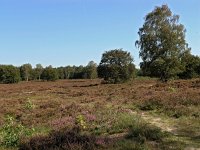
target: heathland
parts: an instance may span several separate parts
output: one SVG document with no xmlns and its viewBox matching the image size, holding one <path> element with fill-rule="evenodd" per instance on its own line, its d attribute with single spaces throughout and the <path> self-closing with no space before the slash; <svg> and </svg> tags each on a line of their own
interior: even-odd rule
<svg viewBox="0 0 200 150">
<path fill-rule="evenodd" d="M 92 80 L 60 80 L 53 82 L 41 82 L 37 81 L 23 82 L 16 84 L 0 84 L 0 121 L 1 149 L 82 149 L 176 149 L 188 149 L 200 147 L 200 90 L 200 79 L 184 80 L 172 80 L 166 83 L 162 83 L 156 79 L 148 78 L 137 78 L 134 80 L 120 84 L 105 84 L 100 80 L 96 79 Z"/>
</svg>

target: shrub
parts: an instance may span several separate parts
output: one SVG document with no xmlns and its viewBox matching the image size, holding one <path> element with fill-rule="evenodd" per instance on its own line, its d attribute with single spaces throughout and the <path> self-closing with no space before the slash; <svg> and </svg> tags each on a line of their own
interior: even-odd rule
<svg viewBox="0 0 200 150">
<path fill-rule="evenodd" d="M 7 147 L 13 146 L 12 147 L 18 146 L 21 138 L 27 136 L 31 136 L 34 132 L 34 128 L 30 129 L 27 128 L 22 125 L 22 124 L 15 122 L 14 118 L 10 116 L 7 116 L 6 121 L 2 128 L 0 130 L 1 139 L 0 140 L 1 145 L 3 145 Z"/>
<path fill-rule="evenodd" d="M 77 129 L 74 129 L 69 131 L 66 129 L 64 129 L 60 131 L 55 131 L 49 134 L 51 135 L 47 136 L 39 136 L 31 138 L 30 141 L 26 142 L 20 144 L 20 146 L 19 150 L 33 150 L 31 149 L 39 150 L 43 150 L 47 149 L 56 150 L 61 149 L 74 150 L 76 149 L 83 150 L 81 149 L 85 150 L 86 149 L 91 150 L 95 149 L 95 143 L 96 139 L 95 138 L 90 136 L 82 135 L 78 132 L 81 130 Z"/>
<path fill-rule="evenodd" d="M 142 110 L 147 111 L 158 109 L 162 107 L 162 105 L 160 101 L 156 99 L 148 99 L 150 100 L 143 101 L 142 104 L 139 104 L 139 108 Z"/>
<path fill-rule="evenodd" d="M 161 130 L 160 128 L 148 125 L 149 124 L 141 123 L 140 121 L 140 123 L 133 125 L 135 126 L 130 127 L 129 133 L 127 137 L 128 138 L 132 138 L 136 140 L 141 143 L 143 143 L 147 140 L 154 141 L 162 140 L 162 139 L 165 135 Z"/>
<path fill-rule="evenodd" d="M 138 116 L 134 115 L 127 114 L 123 113 L 119 113 L 115 121 L 111 127 L 109 133 L 116 133 L 125 132 L 123 131 L 130 127 L 137 123 L 138 119 Z"/>
<path fill-rule="evenodd" d="M 87 125 L 85 119 L 83 115 L 78 115 L 76 118 L 76 122 L 77 126 L 81 129 L 86 129 L 87 127 Z"/>
<path fill-rule="evenodd" d="M 25 107 L 26 109 L 31 110 L 35 108 L 36 107 L 30 99 L 28 99 L 25 105 Z"/>
</svg>

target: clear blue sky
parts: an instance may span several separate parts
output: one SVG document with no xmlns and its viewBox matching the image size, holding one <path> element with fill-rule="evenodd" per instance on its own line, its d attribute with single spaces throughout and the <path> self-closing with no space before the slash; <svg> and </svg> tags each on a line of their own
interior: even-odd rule
<svg viewBox="0 0 200 150">
<path fill-rule="evenodd" d="M 18 66 L 25 63 L 31 63 L 33 66 L 39 62 L 45 66 L 50 64 L 54 66 L 79 65 L 86 65 L 91 59 L 98 63 L 100 62 L 101 56 L 104 51 L 116 48 L 123 48 L 126 50 L 130 51 L 135 60 L 135 64 L 138 65 L 140 61 L 138 54 L 138 49 L 133 45 L 138 38 L 137 32 L 144 22 L 144 16 L 148 13 L 153 10 L 155 6 L 160 6 L 163 4 L 168 4 L 173 13 L 180 15 L 180 22 L 185 25 L 187 30 L 186 39 L 192 49 L 192 53 L 196 55 L 200 55 L 200 0 L 0 0 L 0 64 L 13 64 Z"/>
</svg>

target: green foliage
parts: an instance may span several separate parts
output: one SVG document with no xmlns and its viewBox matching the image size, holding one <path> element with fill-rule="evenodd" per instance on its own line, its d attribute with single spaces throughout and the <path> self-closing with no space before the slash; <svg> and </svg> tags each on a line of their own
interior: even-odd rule
<svg viewBox="0 0 200 150">
<path fill-rule="evenodd" d="M 109 83 L 119 83 L 124 82 L 134 77 L 135 67 L 133 63 L 133 59 L 130 54 L 130 53 L 121 49 L 114 49 L 116 50 L 105 51 L 107 52 L 103 53 L 101 61 L 98 67 L 98 76 L 102 78 Z"/>
<path fill-rule="evenodd" d="M 68 66 L 64 67 L 63 71 L 64 69 L 64 79 L 73 79 L 74 78 L 74 74 L 75 70 L 74 67 L 76 66 L 70 67 L 72 66 Z"/>
<path fill-rule="evenodd" d="M 116 119 L 116 123 L 115 121 L 109 130 L 110 135 L 111 134 L 113 133 L 117 133 L 124 132 L 124 130 L 132 126 L 138 122 L 139 117 L 135 115 L 131 115 L 126 113 L 119 113 Z"/>
<path fill-rule="evenodd" d="M 157 110 L 161 108 L 162 108 L 163 104 L 159 101 L 161 100 L 154 99 L 150 99 L 150 100 L 143 101 L 140 105 L 139 103 L 139 107 L 141 110 L 148 111 L 153 110 Z"/>
<path fill-rule="evenodd" d="M 84 67 L 81 65 L 77 67 L 75 66 L 72 67 L 72 71 L 70 75 L 70 79 L 82 79 L 83 77 L 83 73 L 84 75 L 83 70 L 84 72 Z"/>
<path fill-rule="evenodd" d="M 122 140 L 120 140 L 114 143 L 114 145 L 112 146 L 113 147 L 108 149 L 112 150 L 149 150 L 148 146 L 144 144 L 138 143 L 136 141 L 124 139 Z"/>
<path fill-rule="evenodd" d="M 20 72 L 22 80 L 29 81 L 31 76 L 32 71 L 32 67 L 31 64 L 25 64 L 20 67 Z"/>
<path fill-rule="evenodd" d="M 139 119 L 139 118 L 137 115 L 116 111 L 114 109 L 110 108 L 107 108 L 103 110 L 103 111 L 96 114 L 96 119 L 92 122 L 88 122 L 87 126 L 90 131 L 91 132 L 96 135 L 112 134 L 121 133 L 125 132 L 129 127 L 137 123 Z"/>
<path fill-rule="evenodd" d="M 60 79 L 64 79 L 65 77 L 64 67 L 59 67 L 58 69 L 57 67 L 58 78 Z"/>
<path fill-rule="evenodd" d="M 162 7 L 157 7 L 151 12 L 147 14 L 145 18 L 145 22 L 142 28 L 140 28 L 138 33 L 139 35 L 139 39 L 136 43 L 140 50 L 140 54 L 139 54 L 143 61 L 140 66 L 144 75 L 159 77 L 162 81 L 166 81 L 170 78 L 175 76 L 183 71 L 185 66 L 181 63 L 181 59 L 184 54 L 189 50 L 187 43 L 185 41 L 185 33 L 186 31 L 183 25 L 178 23 L 179 21 L 179 15 L 173 15 L 167 5 L 160 6 Z"/>
<path fill-rule="evenodd" d="M 1 136 L 0 141 L 1 145 L 8 147 L 13 146 L 11 147 L 15 147 L 19 145 L 20 139 L 25 137 L 27 136 L 31 136 L 34 132 L 34 128 L 30 129 L 29 129 L 25 127 L 21 124 L 17 122 L 15 122 L 14 118 L 10 116 L 7 116 L 5 123 L 1 129 L 0 127 L 0 138 Z"/>
<path fill-rule="evenodd" d="M 80 129 L 86 129 L 87 128 L 87 124 L 83 115 L 78 115 L 76 118 L 76 123 Z"/>
<path fill-rule="evenodd" d="M 31 110 L 35 108 L 35 106 L 31 100 L 29 98 L 25 104 L 25 108 L 29 110 Z"/>
<path fill-rule="evenodd" d="M 43 70 L 43 71 L 41 75 L 41 79 L 48 81 L 54 81 L 58 79 L 58 74 L 56 69 L 54 68 L 51 67 L 53 66 L 49 66 L 47 67 Z"/>
<path fill-rule="evenodd" d="M 136 124 L 135 125 L 130 127 L 129 133 L 127 137 L 130 138 L 134 138 L 132 139 L 136 140 L 141 143 L 145 143 L 146 139 L 147 140 L 155 141 L 162 140 L 163 137 L 166 136 L 161 130 L 161 129 L 157 127 L 151 126 L 148 124 L 144 124 L 146 123 L 138 122 L 140 123 Z"/>
<path fill-rule="evenodd" d="M 185 65 L 185 69 L 182 73 L 178 74 L 179 77 L 185 79 L 190 79 L 198 77 L 200 74 L 200 58 L 197 56 L 195 56 L 191 54 L 189 52 L 187 53 L 183 56 L 181 61 L 183 65 L 184 64 Z"/>
<path fill-rule="evenodd" d="M 59 80 L 60 79 L 94 79 L 98 77 L 97 72 L 97 65 L 94 61 L 90 61 L 87 66 L 81 66 L 83 65 L 77 66 L 72 66 L 60 67 L 56 68 Z"/>
<path fill-rule="evenodd" d="M 34 70 L 36 79 L 40 80 L 43 69 L 43 66 L 40 64 L 36 64 L 36 68 Z"/>
<path fill-rule="evenodd" d="M 170 92 L 176 92 L 176 89 L 175 88 L 170 86 L 169 88 L 168 88 Z"/>
<path fill-rule="evenodd" d="M 20 75 L 19 69 L 18 68 L 11 65 L 0 65 L 0 83 L 7 83 L 5 84 L 12 83 L 16 83 L 20 81 L 21 80 Z"/>
<path fill-rule="evenodd" d="M 97 69 L 97 65 L 94 61 L 90 61 L 86 67 L 85 68 L 83 74 L 83 78 L 88 79 L 94 79 L 98 77 Z"/>
</svg>

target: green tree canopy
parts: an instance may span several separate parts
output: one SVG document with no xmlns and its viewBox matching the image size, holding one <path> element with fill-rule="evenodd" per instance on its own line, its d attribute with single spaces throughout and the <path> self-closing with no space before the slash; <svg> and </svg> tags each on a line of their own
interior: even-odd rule
<svg viewBox="0 0 200 150">
<path fill-rule="evenodd" d="M 102 78 L 110 83 L 117 83 L 124 82 L 128 80 L 134 76 L 135 67 L 133 63 L 133 59 L 130 54 L 130 53 L 121 49 L 114 49 L 116 50 L 105 51 L 107 52 L 103 53 L 101 61 L 97 69 L 98 71 L 98 76 Z"/>
<path fill-rule="evenodd" d="M 160 77 L 161 80 L 166 81 L 170 78 L 175 76 L 183 71 L 185 66 L 181 63 L 181 59 L 185 52 L 189 51 L 188 45 L 185 40 L 185 33 L 186 31 L 183 25 L 179 23 L 179 15 L 173 15 L 171 11 L 166 4 L 161 6 L 162 7 L 157 7 L 151 12 L 146 15 L 144 24 L 139 30 L 138 35 L 139 33 L 139 40 L 136 41 L 136 45 L 138 46 L 140 50 L 139 54 L 143 61 L 140 65 L 142 72 L 146 75 Z"/>
<path fill-rule="evenodd" d="M 65 70 L 64 69 L 66 68 L 62 67 L 58 67 L 57 70 L 59 80 L 60 79 L 64 79 L 65 77 Z"/>
<path fill-rule="evenodd" d="M 32 65 L 30 64 L 25 64 L 21 66 L 20 69 L 21 76 L 22 80 L 24 80 L 29 81 L 32 71 Z"/>
<path fill-rule="evenodd" d="M 42 79 L 41 78 L 41 75 L 43 70 L 43 66 L 40 64 L 36 64 L 35 73 L 38 80 Z"/>
<path fill-rule="evenodd" d="M 41 75 L 41 79 L 43 80 L 50 81 L 54 81 L 58 79 L 58 74 L 56 69 L 51 66 L 47 66 L 49 67 L 46 67 L 43 71 Z"/>
<path fill-rule="evenodd" d="M 0 83 L 7 83 L 5 84 L 12 83 L 16 83 L 20 81 L 21 80 L 20 76 L 20 72 L 18 68 L 11 65 L 0 65 Z"/>
<path fill-rule="evenodd" d="M 186 54 L 182 57 L 181 61 L 183 65 L 184 63 L 185 67 L 185 70 L 177 76 L 179 76 L 181 78 L 185 79 L 189 79 L 199 77 L 200 73 L 199 71 L 200 67 L 200 57 L 196 56 L 193 55 L 189 53 L 184 53 Z"/>
<path fill-rule="evenodd" d="M 83 74 L 84 78 L 90 79 L 94 79 L 98 77 L 97 70 L 97 65 L 94 61 L 90 61 L 86 67 L 85 66 L 84 73 Z"/>
</svg>

